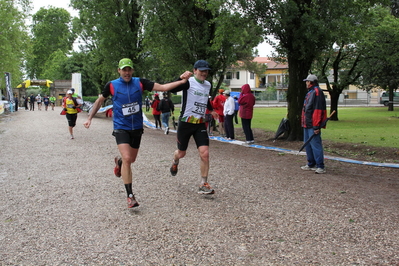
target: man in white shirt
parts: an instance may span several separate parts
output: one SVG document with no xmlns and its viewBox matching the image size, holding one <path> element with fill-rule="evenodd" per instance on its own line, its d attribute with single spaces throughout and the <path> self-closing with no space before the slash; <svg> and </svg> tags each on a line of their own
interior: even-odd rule
<svg viewBox="0 0 399 266">
<path fill-rule="evenodd" d="M 224 104 L 224 109 L 223 113 L 225 117 L 225 121 L 224 124 L 226 137 L 228 140 L 232 140 L 235 138 L 234 131 L 233 119 L 234 117 L 235 104 L 234 99 L 230 96 L 230 92 L 231 91 L 227 90 L 223 92 L 226 99 L 226 100 Z"/>
</svg>

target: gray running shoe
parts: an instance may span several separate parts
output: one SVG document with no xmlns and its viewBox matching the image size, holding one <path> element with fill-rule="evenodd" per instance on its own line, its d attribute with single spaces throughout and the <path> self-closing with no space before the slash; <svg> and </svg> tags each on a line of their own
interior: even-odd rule
<svg viewBox="0 0 399 266">
<path fill-rule="evenodd" d="M 307 165 L 303 166 L 301 166 L 301 169 L 304 170 L 309 170 L 316 171 L 317 168 L 314 166 L 311 167 Z"/>
<path fill-rule="evenodd" d="M 326 170 L 323 168 L 317 168 L 315 171 L 316 174 L 322 174 L 326 173 Z"/>
<path fill-rule="evenodd" d="M 208 183 L 204 183 L 203 185 L 199 187 L 198 193 L 201 194 L 214 194 L 215 192 Z"/>
</svg>

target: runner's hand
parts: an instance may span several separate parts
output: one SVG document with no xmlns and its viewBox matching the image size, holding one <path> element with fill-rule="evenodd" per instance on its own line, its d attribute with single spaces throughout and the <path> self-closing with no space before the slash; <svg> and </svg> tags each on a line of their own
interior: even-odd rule
<svg viewBox="0 0 399 266">
<path fill-rule="evenodd" d="M 183 79 L 181 80 L 185 79 L 189 79 L 193 73 L 189 71 L 185 71 L 180 77 L 180 79 Z"/>
<path fill-rule="evenodd" d="M 89 128 L 91 124 L 91 120 L 87 120 L 87 121 L 83 123 L 84 127 L 88 129 Z"/>
</svg>

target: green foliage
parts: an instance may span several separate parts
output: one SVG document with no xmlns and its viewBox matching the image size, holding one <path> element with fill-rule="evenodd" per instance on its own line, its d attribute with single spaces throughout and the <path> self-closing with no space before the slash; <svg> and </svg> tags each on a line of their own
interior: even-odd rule
<svg viewBox="0 0 399 266">
<path fill-rule="evenodd" d="M 356 28 L 352 27 L 353 23 L 359 23 L 358 16 L 354 15 L 373 6 L 375 2 L 383 2 L 381 1 L 370 1 L 366 0 L 354 1 L 341 0 L 327 1 L 295 0 L 282 1 L 280 0 L 241 0 L 240 3 L 244 11 L 255 19 L 260 22 L 264 29 L 265 36 L 271 35 L 278 40 L 276 48 L 281 57 L 286 57 L 289 67 L 289 84 L 287 96 L 287 100 L 289 105 L 288 116 L 291 122 L 291 131 L 289 136 L 289 140 L 297 140 L 302 139 L 303 133 L 300 124 L 300 116 L 303 100 L 307 91 L 303 80 L 310 72 L 312 64 L 315 60 L 320 59 L 323 51 L 331 49 L 335 43 L 342 44 L 341 40 L 351 40 L 351 29 L 356 32 Z M 346 27 L 351 24 L 350 30 Z"/>
<path fill-rule="evenodd" d="M 172 102 L 175 104 L 181 104 L 182 101 L 181 100 L 182 96 L 180 95 L 176 95 L 172 94 L 171 97 Z"/>
<path fill-rule="evenodd" d="M 63 73 L 64 68 L 63 67 L 68 59 L 64 52 L 59 49 L 58 49 L 51 54 L 45 63 L 43 70 L 42 76 L 46 79 L 52 80 L 61 79 L 65 79 L 65 77 Z"/>
<path fill-rule="evenodd" d="M 363 80 L 364 84 L 372 84 L 374 87 L 379 86 L 389 91 L 393 101 L 393 91 L 399 88 L 399 34 L 398 30 L 399 24 L 399 20 L 391 15 L 385 10 L 384 16 L 382 18 L 380 23 L 376 26 L 368 29 L 366 36 L 367 42 L 363 42 L 361 48 L 367 51 L 366 59 L 360 63 L 364 69 L 363 74 Z M 391 103 L 388 110 L 393 112 L 393 104 Z"/>
<path fill-rule="evenodd" d="M 11 85 L 15 86 L 20 83 L 23 73 L 21 72 L 22 64 L 25 55 L 29 47 L 29 39 L 26 30 L 25 22 L 26 16 L 23 10 L 27 9 L 25 1 L 14 1 L 0 0 L 0 59 L 0 70 L 3 75 L 6 72 L 11 73 Z M 0 88 L 5 88 L 5 82 L 3 78 L 0 78 Z M 0 76 L 4 77 L 4 75 Z"/>
<path fill-rule="evenodd" d="M 326 83 L 331 99 L 331 105 L 332 109 L 337 111 L 331 120 L 338 120 L 338 102 L 340 93 L 351 85 L 356 85 L 363 81 L 365 72 L 367 74 L 369 66 L 363 63 L 368 60 L 371 50 L 364 47 L 367 42 L 373 47 L 377 45 L 378 40 L 369 39 L 368 32 L 376 27 L 384 17 L 391 16 L 387 8 L 375 7 L 369 8 L 361 1 L 357 1 L 348 3 L 347 7 L 343 12 L 348 16 L 343 16 L 339 23 L 338 29 L 335 34 L 335 42 L 330 49 L 326 50 L 321 57 L 317 60 L 313 66 L 314 71 L 318 76 L 321 82 Z M 368 91 L 371 87 L 362 87 Z"/>
<path fill-rule="evenodd" d="M 90 1 L 80 0 L 72 0 L 70 5 L 79 10 L 80 14 L 79 26 L 80 36 L 85 43 L 79 47 L 86 53 L 89 66 L 86 69 L 88 76 L 93 83 L 97 90 L 101 90 L 107 81 L 111 80 L 118 77 L 117 69 L 119 60 L 126 57 L 132 59 L 134 63 L 135 75 L 140 75 L 141 71 L 140 67 L 141 61 L 138 56 L 141 50 L 141 41 L 140 32 L 141 24 L 139 20 L 140 13 L 140 7 L 136 1 L 124 0 L 117 1 L 109 0 L 94 0 Z"/>
<path fill-rule="evenodd" d="M 98 98 L 98 96 L 84 96 L 82 97 L 83 101 L 86 101 L 94 103 Z"/>
<path fill-rule="evenodd" d="M 209 76 L 214 77 L 216 73 L 222 74 L 238 60 L 242 60 L 252 56 L 252 48 L 261 41 L 260 37 L 261 31 L 256 22 L 245 17 L 226 1 L 214 0 L 185 0 L 181 1 L 163 0 L 149 0 L 143 5 L 144 23 L 144 43 L 143 57 L 155 67 L 147 70 L 146 75 L 154 79 L 161 77 L 165 80 L 170 80 L 180 73 L 186 70 L 192 70 L 194 62 L 199 59 L 207 60 L 210 64 L 212 69 Z M 220 80 L 214 89 L 218 88 L 223 80 L 223 75 L 217 75 Z"/>
<path fill-rule="evenodd" d="M 71 29 L 71 17 L 68 11 L 62 8 L 51 7 L 48 9 L 42 8 L 31 18 L 33 19 L 32 32 L 33 36 L 32 41 L 33 45 L 32 52 L 29 56 L 27 66 L 28 75 L 31 79 L 35 78 L 42 79 L 47 78 L 44 76 L 46 64 L 52 65 L 52 62 L 47 62 L 50 58 L 50 61 L 54 60 L 54 52 L 60 51 L 66 54 L 72 49 L 72 45 L 75 37 Z"/>
</svg>

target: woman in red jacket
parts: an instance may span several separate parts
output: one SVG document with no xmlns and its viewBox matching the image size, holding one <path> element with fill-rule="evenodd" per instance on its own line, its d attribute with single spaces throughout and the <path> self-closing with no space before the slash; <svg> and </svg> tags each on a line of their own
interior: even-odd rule
<svg viewBox="0 0 399 266">
<path fill-rule="evenodd" d="M 253 115 L 253 107 L 255 104 L 255 98 L 254 96 L 251 92 L 250 85 L 246 84 L 241 87 L 241 92 L 238 100 L 239 106 L 239 115 L 241 118 L 242 126 L 244 133 L 246 137 L 246 143 L 248 144 L 252 144 L 254 143 L 254 139 L 253 134 L 251 127 L 251 122 Z"/>
<path fill-rule="evenodd" d="M 157 92 L 154 96 L 154 99 L 151 105 L 152 109 L 153 107 L 152 113 L 154 117 L 156 127 L 157 129 L 159 124 L 159 128 L 162 129 L 162 126 L 160 118 L 161 112 L 162 111 L 158 110 L 157 111 L 160 101 L 158 93 Z"/>
<path fill-rule="evenodd" d="M 212 102 L 212 105 L 215 111 L 218 115 L 218 119 L 219 123 L 218 129 L 221 137 L 225 137 L 224 126 L 224 116 L 223 112 L 224 108 L 224 104 L 226 99 L 224 95 L 223 96 L 224 91 L 223 89 L 219 89 L 219 95 L 216 96 Z"/>
</svg>

